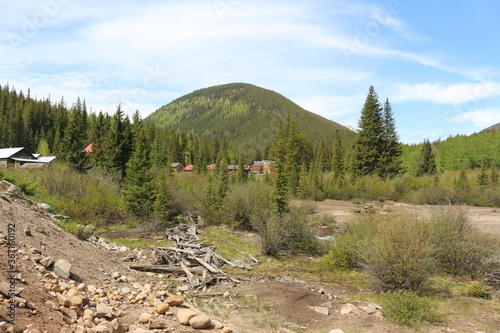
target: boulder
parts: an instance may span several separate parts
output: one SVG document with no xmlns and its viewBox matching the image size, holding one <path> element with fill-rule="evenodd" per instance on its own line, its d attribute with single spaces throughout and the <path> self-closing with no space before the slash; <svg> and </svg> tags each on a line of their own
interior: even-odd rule
<svg viewBox="0 0 500 333">
<path fill-rule="evenodd" d="M 199 329 L 203 329 L 207 328 L 211 326 L 211 319 L 209 316 L 205 315 L 198 315 L 193 317 L 189 320 L 189 324 L 192 328 Z"/>
<path fill-rule="evenodd" d="M 196 311 L 189 309 L 179 309 L 177 313 L 177 317 L 180 323 L 184 325 L 189 325 L 189 323 L 190 319 L 196 316 L 198 316 L 197 315 Z"/>
<path fill-rule="evenodd" d="M 26 236 L 32 236 L 31 230 L 29 226 L 27 226 L 26 228 L 25 226 L 24 232 Z"/>
<path fill-rule="evenodd" d="M 228 326 L 227 326 L 223 328 L 222 331 L 224 333 L 232 333 L 233 331 L 232 327 Z"/>
<path fill-rule="evenodd" d="M 54 271 L 57 275 L 66 279 L 69 279 L 71 274 L 71 263 L 64 259 L 60 259 L 55 262 L 54 267 Z"/>
<path fill-rule="evenodd" d="M 167 297 L 164 302 L 168 304 L 170 306 L 178 306 L 182 305 L 185 299 L 185 297 L 181 295 L 173 295 Z"/>
</svg>

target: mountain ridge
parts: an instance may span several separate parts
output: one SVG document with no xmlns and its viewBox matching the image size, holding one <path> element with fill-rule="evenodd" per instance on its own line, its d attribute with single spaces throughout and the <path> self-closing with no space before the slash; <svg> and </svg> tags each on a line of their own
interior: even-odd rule
<svg viewBox="0 0 500 333">
<path fill-rule="evenodd" d="M 229 146 L 241 154 L 252 154 L 254 150 L 264 151 L 271 143 L 276 133 L 279 123 L 285 121 L 287 117 L 296 120 L 298 127 L 314 145 L 323 142 L 332 142 L 337 129 L 344 144 L 348 145 L 354 140 L 356 133 L 338 123 L 306 110 L 277 92 L 246 83 L 229 83 L 200 89 L 182 96 L 163 106 L 147 117 L 145 121 L 152 121 L 161 127 L 176 128 L 182 131 L 191 131 L 201 136 L 216 139 L 227 142 Z"/>
</svg>

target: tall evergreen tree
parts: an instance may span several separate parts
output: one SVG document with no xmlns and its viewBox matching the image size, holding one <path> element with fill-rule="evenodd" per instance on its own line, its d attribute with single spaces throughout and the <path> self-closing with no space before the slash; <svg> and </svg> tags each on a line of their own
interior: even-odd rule
<svg viewBox="0 0 500 333">
<path fill-rule="evenodd" d="M 381 156 L 385 148 L 383 139 L 384 129 L 384 124 L 382 114 L 382 109 L 376 92 L 373 86 L 370 86 L 369 91 L 364 104 L 358 124 L 359 129 L 358 136 L 355 142 L 354 153 L 354 172 L 358 175 L 370 175 L 376 173 L 379 168 Z"/>
<path fill-rule="evenodd" d="M 147 144 L 145 131 L 143 129 L 138 132 L 134 142 L 134 150 L 130 159 L 127 163 L 126 176 L 123 194 L 127 208 L 136 216 L 148 216 L 153 212 L 154 192 L 154 188 L 152 184 L 152 176 L 150 172 L 149 149 Z"/>
<path fill-rule="evenodd" d="M 111 120 L 111 124 L 108 136 L 103 149 L 104 157 L 104 166 L 109 171 L 117 171 L 122 178 L 125 176 L 126 165 L 130 157 L 132 149 L 132 142 L 130 124 L 129 120 L 121 109 L 120 104 Z"/>
<path fill-rule="evenodd" d="M 497 167 L 494 163 L 491 168 L 490 175 L 490 182 L 491 186 L 497 186 L 499 183 L 499 176 L 498 172 Z"/>
<path fill-rule="evenodd" d="M 417 176 L 430 175 L 434 175 L 438 173 L 434 152 L 431 143 L 426 139 L 423 143 L 421 152 L 420 157 L 417 168 Z"/>
<path fill-rule="evenodd" d="M 396 129 L 391 106 L 388 99 L 386 99 L 383 109 L 383 134 L 382 138 L 383 144 L 383 150 L 380 157 L 378 169 L 378 173 L 382 178 L 393 177 L 397 176 L 401 170 L 401 161 L 400 157 L 402 153 L 402 149 Z"/>
<path fill-rule="evenodd" d="M 332 170 L 335 182 L 343 183 L 345 175 L 344 151 L 341 140 L 338 130 L 336 130 L 336 133 L 333 146 L 333 153 Z"/>
<path fill-rule="evenodd" d="M 72 108 L 68 124 L 65 130 L 65 134 L 61 141 L 59 152 L 59 159 L 66 162 L 75 169 L 82 171 L 86 168 L 86 155 L 81 151 L 84 147 L 86 134 L 83 124 L 83 114 L 82 107 L 79 98 L 76 103 Z"/>
</svg>

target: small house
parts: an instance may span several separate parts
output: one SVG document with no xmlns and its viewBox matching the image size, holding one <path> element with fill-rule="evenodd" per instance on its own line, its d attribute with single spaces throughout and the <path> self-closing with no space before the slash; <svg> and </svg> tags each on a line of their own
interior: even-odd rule
<svg viewBox="0 0 500 333">
<path fill-rule="evenodd" d="M 16 148 L 8 148 L 0 149 L 0 167 L 30 168 L 35 168 L 40 167 L 44 165 L 52 163 L 56 158 L 55 156 L 43 157 L 38 154 L 35 155 L 29 152 L 26 148 L 22 147 L 18 147 Z"/>
<path fill-rule="evenodd" d="M 175 173 L 180 172 L 183 170 L 183 166 L 182 163 L 177 163 L 178 162 L 174 163 L 171 163 L 170 165 L 171 171 Z"/>
<path fill-rule="evenodd" d="M 194 170 L 194 166 L 192 165 L 186 165 L 188 166 L 184 167 L 184 172 L 192 172 Z"/>
<path fill-rule="evenodd" d="M 255 161 L 252 163 L 251 170 L 252 172 L 262 174 L 266 174 L 273 173 L 275 169 L 271 165 L 275 163 L 275 161 L 263 160 L 261 161 Z"/>
</svg>

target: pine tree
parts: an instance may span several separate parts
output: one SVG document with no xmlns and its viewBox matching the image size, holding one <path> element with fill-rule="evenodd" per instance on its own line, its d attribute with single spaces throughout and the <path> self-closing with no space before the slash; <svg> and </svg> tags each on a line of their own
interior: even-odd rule
<svg viewBox="0 0 500 333">
<path fill-rule="evenodd" d="M 487 187 L 489 182 L 489 177 L 484 167 L 482 167 L 477 177 L 477 184 L 483 189 Z"/>
<path fill-rule="evenodd" d="M 245 171 L 245 167 L 242 156 L 241 158 L 240 156 L 238 164 L 237 177 L 237 181 L 241 183 L 243 183 L 247 181 L 248 179 L 248 175 L 246 169 Z"/>
<path fill-rule="evenodd" d="M 160 171 L 160 175 L 158 181 L 155 182 L 155 197 L 153 205 L 154 214 L 155 218 L 161 221 L 165 221 L 172 212 L 172 206 L 173 198 L 172 187 L 173 183 L 172 174 L 170 168 L 165 168 Z"/>
<path fill-rule="evenodd" d="M 154 192 L 153 194 L 152 176 L 150 172 L 149 155 L 149 151 L 144 130 L 141 130 L 137 135 L 134 141 L 134 150 L 130 159 L 127 163 L 125 183 L 123 194 L 126 205 L 130 212 L 137 216 L 148 216 L 153 212 Z"/>
<path fill-rule="evenodd" d="M 358 124 L 359 130 L 354 149 L 354 172 L 358 175 L 370 175 L 375 173 L 379 168 L 381 155 L 385 148 L 383 139 L 384 129 L 384 124 L 382 114 L 382 109 L 376 92 L 373 86 L 370 86 L 369 91 L 364 104 Z"/>
<path fill-rule="evenodd" d="M 132 149 L 131 125 L 129 120 L 121 109 L 120 104 L 112 118 L 108 137 L 107 138 L 103 149 L 104 157 L 104 166 L 109 171 L 117 171 L 122 178 L 125 176 L 126 165 L 130 157 Z"/>
<path fill-rule="evenodd" d="M 345 173 L 344 156 L 344 151 L 341 140 L 338 129 L 336 132 L 333 147 L 333 153 L 332 170 L 334 177 L 335 181 L 341 184 L 344 182 Z"/>
<path fill-rule="evenodd" d="M 421 152 L 420 157 L 417 168 L 417 176 L 430 175 L 434 175 L 438 173 L 437 168 L 434 152 L 431 143 L 426 139 L 423 143 Z"/>
<path fill-rule="evenodd" d="M 307 169 L 305 163 L 303 163 L 301 167 L 299 182 L 299 185 L 298 185 L 296 194 L 298 198 L 304 199 L 307 197 L 308 189 L 308 174 Z"/>
<path fill-rule="evenodd" d="M 70 118 L 67 127 L 66 127 L 64 136 L 61 141 L 59 151 L 59 159 L 67 163 L 72 167 L 77 170 L 83 171 L 86 167 L 86 155 L 82 152 L 85 142 L 85 132 L 83 126 L 83 117 L 82 108 L 79 98 L 76 103 L 72 108 Z"/>
<path fill-rule="evenodd" d="M 499 183 L 499 177 L 497 167 L 494 163 L 491 168 L 490 176 L 490 180 L 491 186 L 497 186 Z"/>
<path fill-rule="evenodd" d="M 383 110 L 384 115 L 383 122 L 383 134 L 382 138 L 383 144 L 383 150 L 380 157 L 378 169 L 379 176 L 383 178 L 392 178 L 398 175 L 401 170 L 401 161 L 400 157 L 402 153 L 402 149 L 396 129 L 391 106 L 387 98 Z"/>
</svg>

